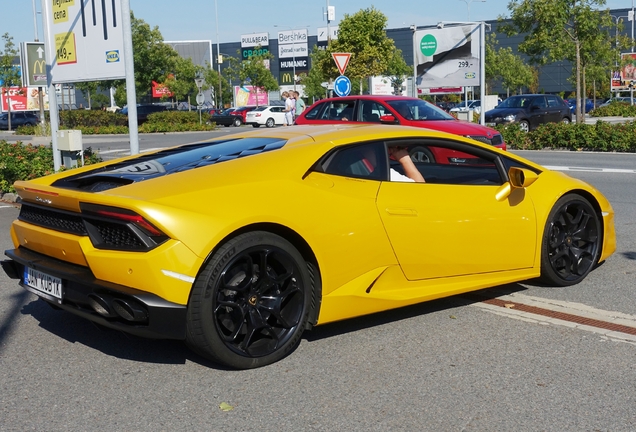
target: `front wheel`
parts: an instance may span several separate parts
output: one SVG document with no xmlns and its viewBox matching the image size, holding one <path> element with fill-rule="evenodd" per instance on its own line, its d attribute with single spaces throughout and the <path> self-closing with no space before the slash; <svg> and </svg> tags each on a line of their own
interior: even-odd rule
<svg viewBox="0 0 636 432">
<path fill-rule="evenodd" d="M 576 284 L 582 281 L 598 262 L 601 251 L 602 239 L 602 230 L 600 218 L 588 200 L 578 194 L 569 194 L 558 200 L 549 215 L 545 226 L 542 243 L 541 258 L 541 279 L 549 285 L 558 286 L 567 286 Z"/>
<path fill-rule="evenodd" d="M 428 148 L 420 146 L 416 146 L 410 150 L 410 156 L 413 162 L 420 163 L 435 163 L 435 159 L 433 154 Z"/>
<path fill-rule="evenodd" d="M 571 122 L 570 118 L 566 117 L 564 117 L 561 122 L 565 124 L 569 124 Z"/>
<path fill-rule="evenodd" d="M 255 128 L 259 128 L 260 126 L 260 124 L 254 123 L 251 125 Z"/>
<path fill-rule="evenodd" d="M 519 122 L 519 126 L 522 132 L 529 132 L 530 128 L 529 122 L 525 120 L 523 120 Z"/>
<path fill-rule="evenodd" d="M 240 235 L 230 240 L 215 252 L 195 281 L 188 306 L 186 343 L 195 351 L 212 360 L 237 369 L 245 369 L 263 366 L 280 360 L 295 349 L 308 322 L 311 310 L 316 303 L 314 299 L 314 280 L 302 256 L 293 245 L 280 236 L 268 232 L 256 231 Z"/>
</svg>

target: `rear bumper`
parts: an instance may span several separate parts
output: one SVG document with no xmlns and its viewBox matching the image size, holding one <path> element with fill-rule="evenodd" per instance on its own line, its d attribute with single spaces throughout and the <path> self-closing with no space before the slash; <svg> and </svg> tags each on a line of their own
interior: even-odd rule
<svg viewBox="0 0 636 432">
<path fill-rule="evenodd" d="M 11 259 L 2 262 L 2 267 L 9 277 L 20 280 L 21 286 L 60 308 L 106 327 L 143 337 L 151 338 L 184 340 L 186 329 L 186 306 L 169 302 L 153 294 L 101 280 L 96 279 L 88 268 L 60 261 L 21 247 L 13 250 L 6 250 L 4 254 Z M 47 297 L 22 283 L 25 265 L 63 280 L 63 300 Z"/>
</svg>

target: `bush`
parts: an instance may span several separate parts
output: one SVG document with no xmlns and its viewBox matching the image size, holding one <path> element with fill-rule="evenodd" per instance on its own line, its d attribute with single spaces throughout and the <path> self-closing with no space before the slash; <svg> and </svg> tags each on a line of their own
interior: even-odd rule
<svg viewBox="0 0 636 432">
<path fill-rule="evenodd" d="M 13 183 L 19 180 L 28 180 L 43 176 L 48 175 L 54 172 L 53 152 L 50 146 L 34 146 L 30 144 L 23 145 L 21 142 L 10 144 L 5 141 L 0 141 L 0 192 L 14 192 Z M 101 158 L 97 155 L 93 153 L 92 149 L 89 147 L 84 150 L 84 161 L 85 165 L 101 162 Z"/>
<path fill-rule="evenodd" d="M 527 133 L 522 132 L 517 124 L 512 124 L 504 126 L 497 126 L 496 129 L 500 131 L 509 149 L 538 150 L 547 148 L 552 149 L 579 151 L 587 151 L 636 152 L 636 122 L 629 122 L 617 124 L 610 124 L 599 120 L 596 124 L 556 123 L 549 123 L 541 125 L 536 129 Z"/>
<path fill-rule="evenodd" d="M 636 117 L 636 105 L 633 106 L 628 103 L 615 101 L 606 106 L 597 108 L 589 112 L 590 117 L 604 117 L 611 116 L 632 117 Z"/>
</svg>

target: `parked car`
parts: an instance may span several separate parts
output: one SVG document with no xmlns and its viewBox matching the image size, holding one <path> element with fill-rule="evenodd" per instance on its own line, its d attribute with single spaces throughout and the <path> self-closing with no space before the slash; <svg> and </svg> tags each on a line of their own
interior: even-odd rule
<svg viewBox="0 0 636 432">
<path fill-rule="evenodd" d="M 241 107 L 235 107 L 229 108 L 224 111 L 220 114 L 215 114 L 210 117 L 210 121 L 214 122 L 218 125 L 222 125 L 227 127 L 232 126 L 238 127 L 245 123 L 246 119 L 247 112 L 248 112 L 256 108 L 256 106 L 245 106 Z"/>
<path fill-rule="evenodd" d="M 541 277 L 547 285 L 566 286 L 578 283 L 616 250 L 614 212 L 608 200 L 596 189 L 561 172 L 552 171 L 519 156 L 459 136 L 423 128 L 348 123 L 337 126 L 298 126 L 245 132 L 198 143 L 148 152 L 14 184 L 22 202 L 19 216 L 10 229 L 13 245 L 1 267 L 23 287 L 60 311 L 51 320 L 69 321 L 68 312 L 103 326 L 141 336 L 183 340 L 200 355 L 238 370 L 259 367 L 281 360 L 297 347 L 304 331 L 318 325 L 467 292 Z M 389 168 L 395 164 L 387 154 L 390 146 L 460 151 L 482 161 L 478 164 L 416 164 L 427 183 L 390 182 Z M 55 332 L 43 331 L 34 337 L 59 337 Z"/>
<path fill-rule="evenodd" d="M 466 102 L 461 102 L 457 104 L 452 108 L 451 107 L 450 112 L 455 112 L 472 110 L 478 114 L 480 113 L 481 105 L 481 101 L 479 100 L 470 100 Z"/>
<path fill-rule="evenodd" d="M 237 107 L 230 107 L 218 113 L 212 115 L 208 121 L 213 122 L 218 126 L 223 126 L 227 127 L 232 126 L 241 126 L 242 122 L 239 116 L 231 115 Z"/>
<path fill-rule="evenodd" d="M 396 124 L 426 128 L 461 135 L 505 150 L 506 146 L 502 136 L 497 130 L 474 123 L 458 120 L 438 107 L 421 99 L 401 96 L 375 95 L 359 95 L 320 100 L 305 110 L 294 122 L 298 125 L 338 124 L 344 121 L 352 121 L 366 123 Z M 421 160 L 429 156 L 421 153 L 411 155 L 414 160 Z"/>
<path fill-rule="evenodd" d="M 36 125 L 39 121 L 39 117 L 35 112 L 25 111 L 18 111 L 14 112 L 11 112 L 11 129 L 14 130 L 18 127 L 27 125 L 31 126 Z M 6 112 L 0 114 L 0 130 L 8 130 L 9 126 L 9 116 Z"/>
<path fill-rule="evenodd" d="M 609 99 L 605 102 L 598 106 L 602 107 L 610 105 L 610 104 L 615 102 L 631 104 L 631 97 L 615 97 Z M 636 102 L 636 96 L 634 99 L 635 99 Z"/>
<path fill-rule="evenodd" d="M 161 104 L 137 104 L 136 108 L 137 110 L 137 120 L 139 125 L 140 125 L 147 121 L 149 115 L 154 113 L 168 110 L 168 106 Z M 128 106 L 126 106 L 118 112 L 127 116 L 128 116 Z"/>
<path fill-rule="evenodd" d="M 526 132 L 535 129 L 538 125 L 551 122 L 559 122 L 570 123 L 572 119 L 572 114 L 568 105 L 563 99 L 556 95 L 536 94 L 514 95 L 506 99 L 495 108 L 486 112 L 485 117 L 486 125 L 491 126 L 503 124 L 518 123 L 521 129 Z"/>
<path fill-rule="evenodd" d="M 588 113 L 592 110 L 594 109 L 594 102 L 592 99 L 586 98 L 586 99 L 582 101 L 582 109 L 584 113 Z M 575 114 L 576 108 L 576 98 L 570 98 L 566 100 L 569 106 L 572 114 Z"/>
<path fill-rule="evenodd" d="M 256 128 L 264 125 L 269 128 L 273 127 L 276 125 L 283 125 L 285 116 L 285 106 L 262 106 L 246 113 L 246 124 L 250 124 Z"/>
</svg>

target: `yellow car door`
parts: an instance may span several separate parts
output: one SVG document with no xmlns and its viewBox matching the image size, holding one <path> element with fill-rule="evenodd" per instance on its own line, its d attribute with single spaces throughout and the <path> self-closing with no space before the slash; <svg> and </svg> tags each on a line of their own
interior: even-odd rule
<svg viewBox="0 0 636 432">
<path fill-rule="evenodd" d="M 377 207 L 394 251 L 407 279 L 414 280 L 504 271 L 532 267 L 534 263 L 537 229 L 533 203 L 527 193 L 516 194 L 501 201 L 496 200 L 496 194 L 504 180 L 498 181 L 499 173 L 495 165 L 478 165 L 468 158 L 456 163 L 439 163 L 417 164 L 428 183 L 382 182 L 377 196 Z M 433 154 L 440 155 L 439 149 L 431 149 Z"/>
</svg>

